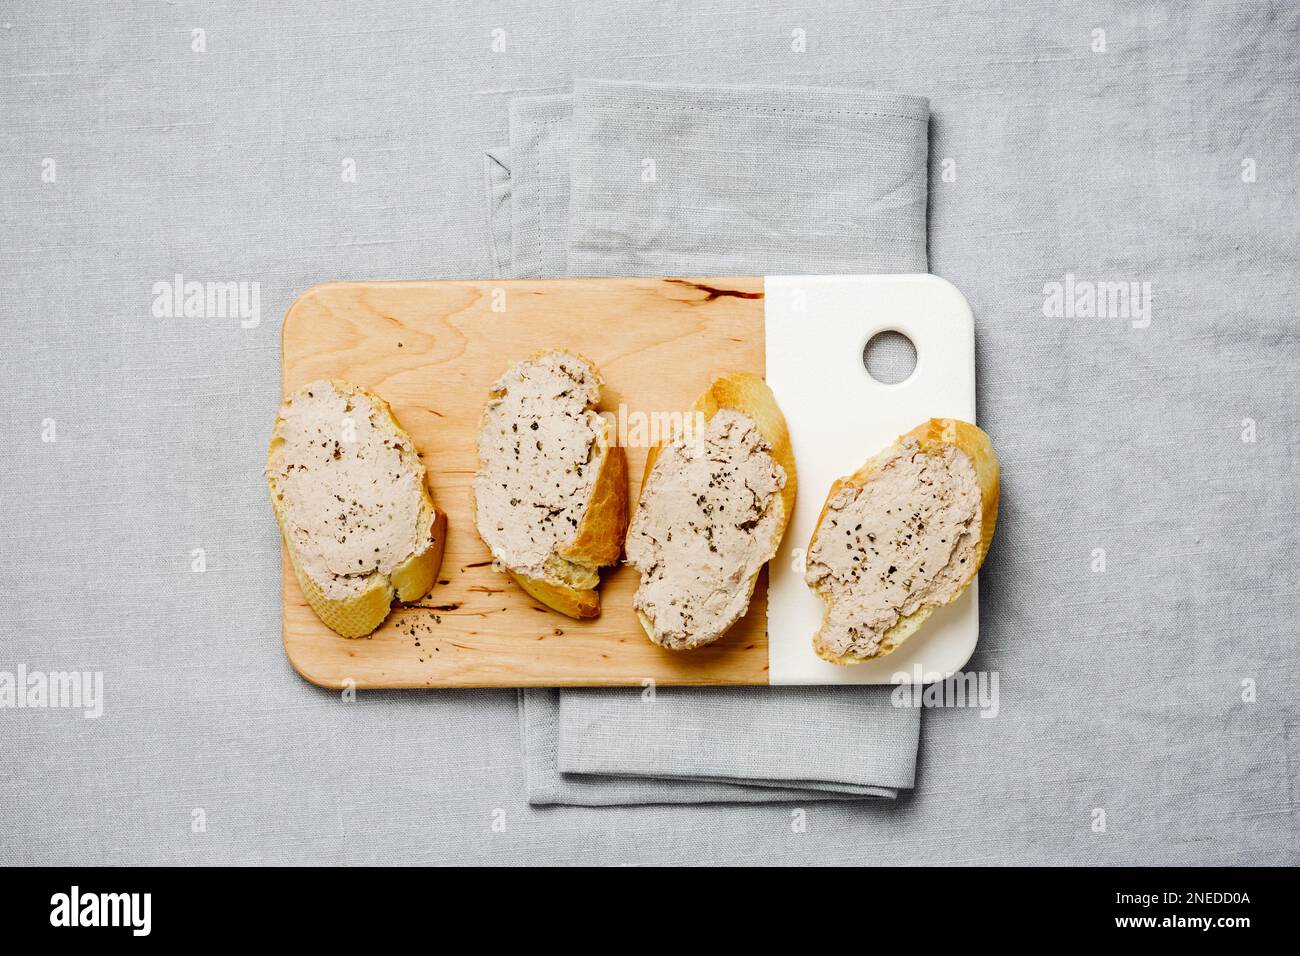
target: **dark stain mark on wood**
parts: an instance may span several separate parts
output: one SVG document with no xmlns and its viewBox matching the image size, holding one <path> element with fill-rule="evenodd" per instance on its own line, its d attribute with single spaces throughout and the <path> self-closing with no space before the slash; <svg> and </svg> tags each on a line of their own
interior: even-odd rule
<svg viewBox="0 0 1300 956">
<path fill-rule="evenodd" d="M 670 283 L 698 290 L 706 294 L 705 302 L 711 302 L 720 297 L 733 297 L 752 300 L 765 298 L 763 292 L 744 292 L 739 290 L 723 289 L 683 279 L 667 279 Z"/>
</svg>

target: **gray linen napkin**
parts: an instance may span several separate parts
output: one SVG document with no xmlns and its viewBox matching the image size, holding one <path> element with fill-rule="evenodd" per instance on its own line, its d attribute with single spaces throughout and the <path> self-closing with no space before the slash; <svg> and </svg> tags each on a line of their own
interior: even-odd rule
<svg viewBox="0 0 1300 956">
<path fill-rule="evenodd" d="M 569 156 L 573 101 L 568 94 L 521 98 L 512 102 L 510 113 L 510 153 L 516 158 L 511 167 L 512 276 L 520 278 L 566 275 L 566 242 L 569 213 Z"/>
<path fill-rule="evenodd" d="M 927 272 L 926 225 L 928 173 L 928 101 L 920 97 L 823 88 L 711 87 L 578 80 L 575 85 L 567 270 L 576 275 L 790 274 Z"/>
<path fill-rule="evenodd" d="M 511 103 L 509 148 L 493 150 L 485 157 L 494 254 L 504 276 L 926 272 L 927 100 L 912 96 L 814 88 L 728 88 L 578 80 L 573 96 L 524 97 Z M 520 715 L 530 803 L 597 805 L 700 802 L 746 802 L 891 797 L 914 783 L 920 711 L 891 704 L 888 688 L 819 687 L 815 688 L 660 688 L 650 696 L 637 689 L 522 690 Z"/>
</svg>

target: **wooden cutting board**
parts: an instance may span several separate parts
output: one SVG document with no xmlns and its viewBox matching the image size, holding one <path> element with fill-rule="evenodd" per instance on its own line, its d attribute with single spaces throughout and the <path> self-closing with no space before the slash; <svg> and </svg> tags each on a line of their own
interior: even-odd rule
<svg viewBox="0 0 1300 956">
<path fill-rule="evenodd" d="M 795 585 L 800 554 L 830 483 L 930 414 L 973 419 L 973 341 L 966 303 L 952 287 L 930 276 L 898 277 L 755 277 L 330 283 L 312 288 L 291 305 L 282 328 L 282 393 L 320 378 L 341 378 L 372 389 L 386 399 L 421 451 L 436 505 L 448 514 L 448 533 L 440 580 L 418 605 L 398 606 L 373 636 L 351 641 L 327 629 L 307 606 L 286 555 L 283 565 L 283 639 L 288 657 L 301 676 L 321 686 L 362 688 L 578 686 L 666 684 L 877 683 L 909 664 L 902 656 L 921 636 L 890 657 L 890 667 L 838 668 L 815 659 L 808 641 L 820 612 Z M 476 533 L 469 504 L 480 415 L 490 386 L 511 363 L 550 347 L 575 350 L 595 361 L 607 381 L 600 409 L 616 415 L 626 444 L 634 503 L 654 429 L 690 406 L 715 375 L 735 370 L 767 375 L 791 425 L 799 471 L 799 504 L 781 552 L 768 569 L 783 592 L 783 652 L 769 654 L 767 571 L 761 577 L 748 615 L 715 644 L 689 652 L 667 652 L 647 640 L 631 608 L 637 573 L 624 565 L 603 573 L 601 617 L 580 623 L 545 608 L 492 568 L 490 555 Z M 917 372 L 902 386 L 880 386 L 861 367 L 861 348 L 869 335 L 883 328 L 901 328 L 918 346 Z M 928 622 L 930 662 L 950 672 L 964 664 L 974 646 L 973 599 L 963 598 Z M 843 389 L 858 387 L 856 375 L 871 387 L 895 389 L 888 414 L 870 409 L 881 393 L 867 391 L 858 402 Z M 835 433 L 824 423 L 828 387 L 842 399 Z M 842 453 L 814 454 L 829 442 Z M 836 365 L 847 379 L 835 386 Z"/>
</svg>

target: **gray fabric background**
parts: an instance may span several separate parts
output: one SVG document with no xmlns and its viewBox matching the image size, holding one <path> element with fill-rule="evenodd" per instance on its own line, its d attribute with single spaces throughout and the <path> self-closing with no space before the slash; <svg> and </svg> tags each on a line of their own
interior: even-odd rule
<svg viewBox="0 0 1300 956">
<path fill-rule="evenodd" d="M 0 668 L 103 670 L 107 712 L 95 722 L 68 711 L 0 710 L 0 858 L 7 862 L 1296 862 L 1300 449 L 1297 310 L 1300 11 L 1283 3 L 1013 5 L 992 0 L 923 5 L 534 2 L 524 4 L 279 4 L 255 12 L 230 5 L 18 2 L 0 12 L 0 297 L 4 541 L 0 577 L 8 593 Z M 493 269 L 485 212 L 483 151 L 505 142 L 512 96 L 563 91 L 574 76 L 861 87 L 914 93 L 931 99 L 930 268 L 962 288 L 977 314 L 980 420 L 996 441 L 1005 475 L 999 540 L 981 577 L 982 636 L 973 666 L 1000 672 L 1001 715 L 950 709 L 925 714 L 916 792 L 894 801 L 808 805 L 806 831 L 790 826 L 798 805 L 531 809 L 525 803 L 515 693 L 368 693 L 352 704 L 300 681 L 278 643 L 278 544 L 260 476 L 267 427 L 277 403 L 278 319 L 298 292 L 321 279 L 485 275 Z M 197 280 L 260 280 L 262 321 L 153 319 L 151 285 L 178 272 Z M 1065 277 L 1152 282 L 1153 323 L 1044 317 L 1042 288 Z M 194 27 L 207 30 L 207 53 L 190 51 Z M 189 572 L 195 547 L 207 551 L 207 572 Z M 43 159 L 57 161 L 58 182 L 41 182 Z M 45 418 L 57 420 L 58 442 L 40 441 Z M 1106 549 L 1106 573 L 1089 570 L 1093 549 Z M 343 159 L 356 159 L 357 182 L 340 181 Z M 1256 681 L 1258 701 L 1242 702 L 1242 680 Z M 1107 810 L 1106 832 L 1093 832 L 1093 808 Z M 196 807 L 206 810 L 207 832 L 191 832 Z M 807 52 L 790 50 L 794 29 L 806 31 Z M 506 30 L 507 49 L 492 53 L 492 30 Z M 1240 441 L 1245 418 L 1257 423 L 1257 441 Z"/>
</svg>

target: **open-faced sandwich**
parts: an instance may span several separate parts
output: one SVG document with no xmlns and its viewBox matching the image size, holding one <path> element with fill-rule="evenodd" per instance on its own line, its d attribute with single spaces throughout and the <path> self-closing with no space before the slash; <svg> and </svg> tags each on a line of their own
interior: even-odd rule
<svg viewBox="0 0 1300 956">
<path fill-rule="evenodd" d="M 625 451 L 615 443 L 614 426 L 594 410 L 603 381 L 594 364 L 574 353 L 552 350 L 511 366 L 493 386 L 482 417 L 478 441 L 479 465 L 473 487 L 475 522 L 496 563 L 530 595 L 552 608 L 576 619 L 600 615 L 599 568 L 618 562 L 627 528 L 628 484 Z"/>
<path fill-rule="evenodd" d="M 715 642 L 746 613 L 760 571 L 776 553 L 793 509 L 796 490 L 796 470 L 786 422 L 768 385 L 753 374 L 730 374 L 715 379 L 693 407 L 678 433 L 649 453 L 638 503 L 627 535 L 627 561 L 641 574 L 633 605 L 650 640 L 668 649 L 685 650 Z"/>
<path fill-rule="evenodd" d="M 362 637 L 374 631 L 388 614 L 394 598 L 411 603 L 426 595 L 437 577 L 445 541 L 446 518 L 435 507 L 427 486 L 425 469 L 409 435 L 398 424 L 386 402 L 372 391 L 341 381 L 318 380 L 285 397 L 273 428 L 266 471 L 272 502 L 296 576 L 309 605 L 327 626 L 346 638 Z"/>
<path fill-rule="evenodd" d="M 995 529 L 999 495 L 999 467 L 987 434 L 972 424 L 951 419 L 930 419 L 866 462 L 856 473 L 833 483 L 809 544 L 805 580 L 825 602 L 824 621 L 812 641 L 818 656 L 835 663 L 851 664 L 887 655 L 914 634 L 936 608 L 951 603 L 965 590 L 983 562 Z"/>
</svg>

